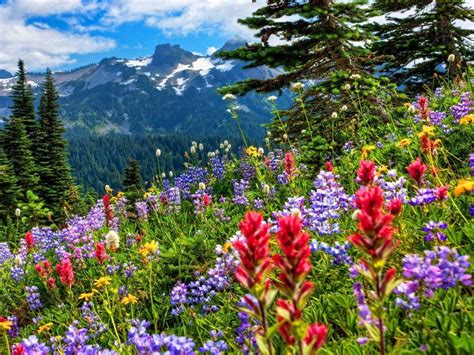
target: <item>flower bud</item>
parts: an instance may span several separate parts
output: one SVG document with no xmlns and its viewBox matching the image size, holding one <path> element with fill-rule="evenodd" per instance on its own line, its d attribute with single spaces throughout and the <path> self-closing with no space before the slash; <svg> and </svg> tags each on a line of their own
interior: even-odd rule
<svg viewBox="0 0 474 355">
<path fill-rule="evenodd" d="M 229 142 L 226 140 L 225 139 L 223 143 L 225 147 L 226 146 L 229 145 Z"/>
<path fill-rule="evenodd" d="M 204 182 L 200 182 L 199 185 L 199 190 L 205 190 L 206 188 L 206 186 Z"/>
<path fill-rule="evenodd" d="M 201 143 L 199 143 L 199 150 L 202 151 L 204 150 L 204 145 Z"/>
<path fill-rule="evenodd" d="M 260 147 L 259 149 L 258 147 L 258 153 L 259 155 L 263 155 L 264 153 L 264 149 Z"/>
<path fill-rule="evenodd" d="M 275 102 L 277 99 L 277 97 L 273 95 L 271 96 L 270 96 L 266 99 L 270 102 Z"/>
<path fill-rule="evenodd" d="M 296 208 L 292 208 L 291 211 L 290 210 L 292 216 L 298 216 L 301 220 L 302 216 L 300 209 Z"/>
<path fill-rule="evenodd" d="M 338 116 L 337 112 L 333 112 L 331 115 L 332 120 L 333 119 L 337 119 L 338 117 Z"/>
<path fill-rule="evenodd" d="M 20 217 L 21 213 L 21 210 L 18 208 L 16 208 L 15 213 L 16 217 Z"/>
<path fill-rule="evenodd" d="M 236 96 L 232 94 L 228 93 L 229 94 L 225 94 L 222 98 L 224 100 L 230 101 L 231 100 L 235 100 L 236 98 Z"/>
<path fill-rule="evenodd" d="M 193 145 L 190 149 L 191 154 L 194 154 L 192 155 L 196 154 L 196 147 L 194 146 Z"/>
<path fill-rule="evenodd" d="M 270 139 L 269 138 L 265 138 L 265 140 L 264 140 L 266 145 L 269 145 L 270 143 Z"/>
<path fill-rule="evenodd" d="M 162 178 L 166 178 L 166 173 L 162 173 Z"/>
<path fill-rule="evenodd" d="M 267 131 L 266 135 L 267 137 L 271 137 L 272 135 L 271 131 Z"/>
<path fill-rule="evenodd" d="M 345 105 L 344 104 L 341 108 L 341 110 L 342 112 L 347 111 L 348 107 Z"/>
<path fill-rule="evenodd" d="M 415 106 L 410 104 L 408 107 L 408 112 L 409 114 L 413 114 L 417 111 L 416 110 Z"/>
<path fill-rule="evenodd" d="M 173 177 L 173 172 L 171 171 L 169 171 L 169 177 Z"/>
<path fill-rule="evenodd" d="M 219 147 L 221 148 L 219 149 L 224 149 L 225 147 L 225 146 L 222 142 Z"/>
<path fill-rule="evenodd" d="M 344 87 L 344 90 L 349 91 L 351 89 L 351 85 L 350 84 L 346 84 Z"/>
<path fill-rule="evenodd" d="M 454 54 L 450 54 L 447 59 L 448 62 L 454 62 L 455 60 L 455 56 Z"/>
<path fill-rule="evenodd" d="M 352 219 L 355 220 L 357 220 L 358 216 L 361 212 L 361 210 L 360 209 L 356 209 L 353 213 L 352 215 Z"/>
<path fill-rule="evenodd" d="M 263 192 L 268 195 L 270 192 L 270 186 L 268 184 L 264 184 L 262 187 Z"/>
<path fill-rule="evenodd" d="M 283 138 L 285 141 L 288 139 L 288 135 L 286 134 L 285 135 L 284 133 Z"/>
<path fill-rule="evenodd" d="M 156 156 L 158 159 L 161 155 L 161 150 L 160 149 L 156 149 Z"/>
<path fill-rule="evenodd" d="M 296 82 L 298 83 L 294 83 L 292 86 L 292 89 L 296 91 L 300 90 L 304 88 L 304 84 L 299 82 Z"/>
</svg>

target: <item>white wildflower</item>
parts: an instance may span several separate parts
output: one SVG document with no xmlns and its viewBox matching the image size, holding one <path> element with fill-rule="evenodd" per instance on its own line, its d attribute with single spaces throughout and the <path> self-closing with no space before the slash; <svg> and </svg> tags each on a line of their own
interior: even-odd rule
<svg viewBox="0 0 474 355">
<path fill-rule="evenodd" d="M 236 98 L 236 96 L 232 94 L 228 93 L 229 94 L 225 94 L 222 99 L 225 100 L 235 100 Z"/>
<path fill-rule="evenodd" d="M 113 251 L 119 248 L 120 238 L 119 240 L 119 235 L 114 230 L 110 230 L 106 235 L 105 238 L 106 248 Z"/>
</svg>

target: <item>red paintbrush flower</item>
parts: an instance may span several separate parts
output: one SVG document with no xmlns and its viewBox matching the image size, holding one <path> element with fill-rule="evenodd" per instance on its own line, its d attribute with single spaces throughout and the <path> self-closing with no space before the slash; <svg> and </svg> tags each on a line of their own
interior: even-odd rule
<svg viewBox="0 0 474 355">
<path fill-rule="evenodd" d="M 375 165 L 373 161 L 369 161 L 361 160 L 360 163 L 359 168 L 356 173 L 357 173 L 357 177 L 359 182 L 363 185 L 370 185 L 373 183 L 375 176 Z"/>
<path fill-rule="evenodd" d="M 73 267 L 71 262 L 69 258 L 64 258 L 60 263 L 56 265 L 56 270 L 58 273 L 60 277 L 61 282 L 66 286 L 71 287 L 75 282 L 75 275 Z"/>
<path fill-rule="evenodd" d="M 30 250 L 34 247 L 34 240 L 33 235 L 31 231 L 29 231 L 25 233 L 25 237 L 24 238 L 26 245 L 29 251 Z"/>
<path fill-rule="evenodd" d="M 445 200 L 448 198 L 448 194 L 449 186 L 442 186 L 436 188 L 436 195 L 438 200 L 440 201 Z"/>
<path fill-rule="evenodd" d="M 422 119 L 426 121 L 429 121 L 429 115 L 428 100 L 425 96 L 421 96 L 418 101 L 419 111 L 419 113 Z"/>
<path fill-rule="evenodd" d="M 310 347 L 309 353 L 311 354 L 315 352 L 320 348 L 321 348 L 324 343 L 328 333 L 328 329 L 326 325 L 321 324 L 317 323 L 312 323 L 308 328 L 306 336 L 304 340 L 306 345 Z"/>
<path fill-rule="evenodd" d="M 410 164 L 406 169 L 412 179 L 416 181 L 418 185 L 419 185 L 423 184 L 424 180 L 425 174 L 427 167 L 426 165 L 422 163 L 421 159 L 418 157 L 415 161 Z"/>
<path fill-rule="evenodd" d="M 110 226 L 113 218 L 113 214 L 110 202 L 110 196 L 108 195 L 104 195 L 102 199 L 104 207 L 104 212 L 106 220 L 106 225 L 109 226 Z"/>
<path fill-rule="evenodd" d="M 95 245 L 94 255 L 98 262 L 101 264 L 106 260 L 107 260 L 109 256 L 107 255 L 105 246 L 103 243 L 97 242 Z"/>
<path fill-rule="evenodd" d="M 281 271 L 279 278 L 281 282 L 278 286 L 282 292 L 291 297 L 307 275 L 311 269 L 310 255 L 311 253 L 308 243 L 309 239 L 309 235 L 302 231 L 302 225 L 301 218 L 297 215 L 288 215 L 290 216 L 281 217 L 278 222 L 279 226 L 279 230 L 277 234 L 277 241 L 284 255 L 274 255 L 273 259 L 276 265 Z"/>
<path fill-rule="evenodd" d="M 21 344 L 17 344 L 13 346 L 12 351 L 12 355 L 26 355 L 26 351 L 25 347 Z"/>
<path fill-rule="evenodd" d="M 403 206 L 402 202 L 399 198 L 395 198 L 391 200 L 390 200 L 387 205 L 387 209 L 390 214 L 394 216 L 398 215 L 401 211 Z"/>
<path fill-rule="evenodd" d="M 263 216 L 257 212 L 247 212 L 244 220 L 239 225 L 240 230 L 246 241 L 237 240 L 233 245 L 239 254 L 240 264 L 236 272 L 236 278 L 244 287 L 250 290 L 257 284 L 262 283 L 273 267 L 269 254 L 269 226 L 263 223 Z"/>
<path fill-rule="evenodd" d="M 395 247 L 392 240 L 393 230 L 391 226 L 391 222 L 394 217 L 390 214 L 385 214 L 383 210 L 383 197 L 381 188 L 377 186 L 370 189 L 363 190 L 358 196 L 360 204 L 360 212 L 356 217 L 359 222 L 358 226 L 360 233 L 358 231 L 347 239 L 357 247 L 376 259 L 381 259 L 386 257 L 392 252 Z"/>
<path fill-rule="evenodd" d="M 208 194 L 204 194 L 202 198 L 202 202 L 205 207 L 208 207 L 209 206 L 211 202 L 211 198 Z"/>
<path fill-rule="evenodd" d="M 54 278 L 52 277 L 51 277 L 46 280 L 46 284 L 49 289 L 55 289 L 56 287 L 56 282 Z"/>
<path fill-rule="evenodd" d="M 327 160 L 329 161 L 326 161 L 325 165 L 325 169 L 330 172 L 333 172 L 334 171 L 334 167 L 331 161 Z"/>
<path fill-rule="evenodd" d="M 286 173 L 287 173 L 289 177 L 292 177 L 296 169 L 295 167 L 295 163 L 293 155 L 291 152 L 289 152 L 285 154 L 284 165 L 284 169 Z"/>
</svg>

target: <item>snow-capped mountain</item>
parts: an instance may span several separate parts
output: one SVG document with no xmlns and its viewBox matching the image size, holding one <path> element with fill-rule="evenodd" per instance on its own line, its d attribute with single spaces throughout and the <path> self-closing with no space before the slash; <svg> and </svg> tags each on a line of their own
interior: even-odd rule
<svg viewBox="0 0 474 355">
<path fill-rule="evenodd" d="M 237 61 L 225 61 L 214 56 L 206 56 L 192 53 L 181 48 L 177 45 L 163 44 L 157 46 L 152 56 L 133 59 L 106 58 L 99 63 L 83 67 L 67 72 L 55 72 L 54 76 L 60 96 L 61 113 L 70 135 L 103 134 L 112 131 L 128 134 L 175 132 L 197 135 L 222 135 L 235 133 L 226 130 L 235 130 L 234 124 L 226 110 L 228 105 L 217 92 L 218 88 L 246 78 L 268 78 L 277 75 L 279 71 L 263 67 L 243 70 L 244 63 Z M 243 98 L 238 98 L 243 124 L 248 132 L 255 134 L 262 131 L 260 124 L 267 122 L 270 116 L 269 107 L 264 96 L 254 94 L 250 94 Z M 15 79 L 9 72 L 0 71 L 0 116 L 9 116 L 11 103 L 10 96 Z M 27 76 L 31 87 L 38 93 L 44 75 L 31 73 Z M 227 41 L 223 48 L 229 49 L 241 46 L 242 41 Z M 288 104 L 288 96 L 282 96 L 282 104 Z"/>
</svg>

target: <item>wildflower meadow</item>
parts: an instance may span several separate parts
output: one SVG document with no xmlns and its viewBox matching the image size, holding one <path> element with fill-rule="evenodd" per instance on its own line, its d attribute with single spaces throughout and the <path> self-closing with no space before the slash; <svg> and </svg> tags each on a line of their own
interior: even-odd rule
<svg viewBox="0 0 474 355">
<path fill-rule="evenodd" d="M 423 354 L 472 354 L 474 350 L 472 259 L 474 231 L 474 145 L 474 120 L 472 83 L 459 80 L 419 95 L 392 109 L 394 119 L 383 126 L 361 128 L 357 141 L 347 141 L 341 153 L 328 151 L 326 163 L 315 171 L 303 163 L 308 151 L 296 149 L 288 140 L 275 141 L 270 133 L 260 144 L 235 146 L 230 140 L 215 148 L 192 142 L 186 170 L 181 175 L 160 171 L 144 194 L 122 193 L 105 186 L 103 195 L 85 215 L 70 216 L 64 224 L 28 227 L 18 209 L 13 231 L 0 246 L 0 346 L 2 354 L 216 354 L 233 353 L 256 354 Z M 231 117 L 238 121 L 237 99 L 228 93 Z M 156 150 L 159 163 L 163 152 Z"/>
</svg>

